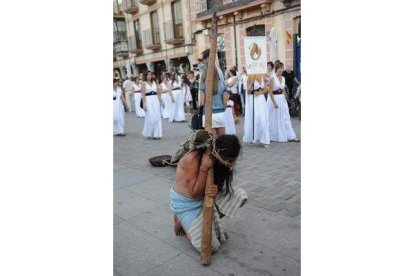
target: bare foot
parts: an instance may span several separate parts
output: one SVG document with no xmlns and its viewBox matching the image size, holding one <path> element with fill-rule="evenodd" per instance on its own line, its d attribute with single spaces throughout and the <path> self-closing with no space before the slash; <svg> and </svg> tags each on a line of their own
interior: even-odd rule
<svg viewBox="0 0 414 276">
<path fill-rule="evenodd" d="M 239 208 L 243 207 L 246 202 L 247 202 L 247 198 L 243 200 Z"/>
<path fill-rule="evenodd" d="M 176 216 L 174 214 L 174 231 L 177 236 L 181 236 L 185 235 L 184 229 L 183 228 L 180 222 Z"/>
<path fill-rule="evenodd" d="M 224 232 L 224 235 L 227 241 L 229 238 L 227 232 Z"/>
</svg>

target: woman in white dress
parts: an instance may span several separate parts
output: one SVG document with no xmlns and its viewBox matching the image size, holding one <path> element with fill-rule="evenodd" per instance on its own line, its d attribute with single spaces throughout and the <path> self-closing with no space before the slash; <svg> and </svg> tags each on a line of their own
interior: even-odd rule
<svg viewBox="0 0 414 276">
<path fill-rule="evenodd" d="M 161 112 L 163 120 L 164 119 L 168 119 L 174 102 L 174 100 L 172 92 L 172 88 L 170 84 L 169 77 L 169 73 L 162 73 L 160 84 L 159 83 L 158 90 L 159 88 L 161 94 L 161 98 L 164 104 L 165 105 L 161 107 Z"/>
<path fill-rule="evenodd" d="M 125 106 L 127 106 L 126 100 L 124 95 L 120 87 L 118 87 L 118 79 L 114 79 L 113 82 L 113 134 L 117 136 L 124 136 L 126 135 L 124 130 L 125 114 Z"/>
<path fill-rule="evenodd" d="M 142 132 L 143 136 L 150 139 L 161 139 L 162 135 L 161 105 L 163 104 L 159 90 L 157 93 L 157 86 L 154 80 L 153 76 L 151 72 L 146 72 L 143 77 L 145 81 L 141 85 L 143 108 L 145 111 L 145 119 L 144 128 Z"/>
<path fill-rule="evenodd" d="M 283 63 L 278 63 L 275 68 L 276 72 L 275 77 L 272 78 L 270 82 L 270 88 L 272 92 L 268 98 L 269 119 L 270 123 L 269 125 L 270 139 L 271 141 L 284 142 L 299 142 L 295 134 L 291 123 L 288 105 L 285 96 L 283 92 L 285 89 L 285 79 L 282 75 L 283 71 Z"/>
<path fill-rule="evenodd" d="M 182 81 L 182 90 L 184 94 L 185 108 L 186 108 L 185 115 L 188 115 L 192 113 L 190 113 L 191 107 L 192 97 L 190 88 L 189 84 L 190 84 L 188 77 L 184 75 Z"/>
<path fill-rule="evenodd" d="M 227 103 L 225 103 L 226 107 L 225 114 L 225 133 L 228 134 L 236 134 L 236 132 L 233 109 L 234 103 L 232 100 L 227 100 Z"/>
<path fill-rule="evenodd" d="M 169 120 L 170 123 L 175 122 L 185 122 L 184 103 L 184 94 L 181 87 L 181 83 L 177 76 L 178 75 L 174 72 L 171 79 L 172 83 L 171 82 L 173 96 L 174 100 L 172 107 L 170 111 Z"/>
<path fill-rule="evenodd" d="M 134 97 L 136 116 L 139 118 L 145 117 L 145 112 L 140 106 L 142 95 L 141 89 L 142 81 L 140 77 L 137 77 L 133 85 L 134 89 Z"/>
<path fill-rule="evenodd" d="M 260 143 L 259 145 L 266 148 L 270 147 L 269 124 L 268 107 L 264 96 L 267 92 L 263 89 L 264 87 L 264 81 L 262 77 L 261 85 L 257 80 L 253 80 L 253 90 L 248 92 L 246 90 L 245 120 L 244 123 L 244 129 L 243 142 L 248 143 Z"/>
</svg>

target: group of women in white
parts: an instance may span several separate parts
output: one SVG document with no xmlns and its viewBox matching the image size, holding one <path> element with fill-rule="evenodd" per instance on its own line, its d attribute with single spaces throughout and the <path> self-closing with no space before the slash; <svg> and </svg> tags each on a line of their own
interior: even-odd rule
<svg viewBox="0 0 414 276">
<path fill-rule="evenodd" d="M 266 77 L 260 80 L 256 79 L 250 84 L 251 88 L 245 91 L 245 112 L 243 142 L 253 144 L 257 144 L 266 148 L 270 146 L 270 141 L 281 142 L 299 142 L 293 129 L 290 117 L 288 105 L 284 91 L 286 86 L 284 77 L 282 75 L 284 68 L 283 63 L 278 63 L 274 66 L 272 62 L 268 62 L 268 72 Z M 142 135 L 149 139 L 162 139 L 162 119 L 166 119 L 169 123 L 186 121 L 184 107 L 190 107 L 191 97 L 188 80 L 186 76 L 179 78 L 176 73 L 164 72 L 158 85 L 155 81 L 155 74 L 149 71 L 135 80 L 134 87 L 135 109 L 137 117 L 144 117 L 145 121 Z M 125 99 L 121 90 L 114 80 L 114 135 L 124 136 L 124 109 Z M 225 109 L 225 134 L 236 134 L 235 119 L 233 108 L 234 102 L 227 97 L 223 102 Z M 226 80 L 226 84 L 229 88 L 236 85 L 240 77 L 234 76 Z"/>
<path fill-rule="evenodd" d="M 252 83 L 251 89 L 246 91 L 245 113 L 243 142 L 253 144 L 258 144 L 266 148 L 270 147 L 270 141 L 281 142 L 299 142 L 293 129 L 290 117 L 289 110 L 285 94 L 285 80 L 282 75 L 284 67 L 283 63 L 276 63 L 275 69 L 272 62 L 268 62 L 268 73 L 266 78 L 262 78 L 259 82 L 256 78 Z M 234 123 L 230 120 L 226 120 L 226 129 L 234 130 Z M 227 85 L 232 86 L 237 81 L 237 77 L 227 79 Z M 227 107 L 231 112 L 230 103 Z M 265 96 L 268 92 L 267 100 Z"/>
<path fill-rule="evenodd" d="M 150 71 L 148 71 L 136 78 L 133 85 L 134 89 L 135 110 L 137 118 L 145 118 L 144 127 L 141 134 L 148 139 L 162 139 L 162 119 L 167 119 L 169 123 L 178 122 L 186 122 L 184 104 L 190 107 L 191 97 L 191 93 L 185 75 L 183 78 L 179 78 L 176 73 L 163 72 L 159 84 L 157 84 L 155 74 Z M 124 99 L 123 102 L 119 101 L 114 106 L 114 135 L 124 136 L 124 122 L 125 112 L 122 103 L 126 106 L 125 97 L 120 89 L 114 80 L 114 96 L 119 94 L 120 99 Z M 121 130 L 123 135 L 118 135 Z"/>
</svg>

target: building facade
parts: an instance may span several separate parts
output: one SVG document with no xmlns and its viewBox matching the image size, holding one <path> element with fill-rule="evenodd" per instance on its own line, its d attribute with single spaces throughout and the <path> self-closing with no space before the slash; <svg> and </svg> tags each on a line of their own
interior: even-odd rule
<svg viewBox="0 0 414 276">
<path fill-rule="evenodd" d="M 244 36 L 267 36 L 267 59 L 274 62 L 278 59 L 287 64 L 291 64 L 300 79 L 301 12 L 301 0 L 163 0 L 114 0 L 114 74 L 118 74 L 123 78 L 129 75 L 135 75 L 148 69 L 153 70 L 158 74 L 164 69 L 184 71 L 192 67 L 203 50 L 209 48 L 209 31 L 213 11 L 216 11 L 219 18 L 217 43 L 219 63 L 223 70 L 235 65 L 239 68 L 245 65 L 244 56 Z"/>
</svg>

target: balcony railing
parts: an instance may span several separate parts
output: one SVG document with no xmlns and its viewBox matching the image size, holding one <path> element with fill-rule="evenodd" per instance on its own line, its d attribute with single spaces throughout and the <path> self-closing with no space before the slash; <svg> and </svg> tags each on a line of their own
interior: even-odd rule
<svg viewBox="0 0 414 276">
<path fill-rule="evenodd" d="M 137 0 L 124 0 L 123 5 L 124 11 L 125 13 L 134 15 L 135 14 L 138 12 L 138 7 Z"/>
<path fill-rule="evenodd" d="M 132 53 L 137 54 L 141 54 L 143 53 L 142 42 L 139 38 L 136 38 L 136 36 L 130 36 L 129 38 L 128 36 L 128 41 L 129 51 Z"/>
<path fill-rule="evenodd" d="M 144 5 L 151 5 L 155 3 L 157 1 L 155 0 L 139 0 L 140 3 Z"/>
<path fill-rule="evenodd" d="M 181 19 L 176 19 L 178 20 L 172 20 L 164 23 L 165 41 L 168 44 L 173 44 L 171 45 L 179 44 L 184 42 L 183 27 L 183 23 Z"/>
<path fill-rule="evenodd" d="M 213 10 L 216 11 L 218 16 L 229 14 L 231 14 L 235 11 L 239 11 L 251 9 L 257 7 L 264 9 L 269 9 L 269 8 L 273 0 L 212 0 L 198 0 L 199 3 L 196 3 L 196 9 L 197 19 L 205 20 L 207 17 L 211 17 Z"/>
<path fill-rule="evenodd" d="M 207 10 L 207 4 L 206 0 L 199 0 L 195 1 L 195 6 L 196 14 L 203 12 Z"/>
<path fill-rule="evenodd" d="M 128 55 L 128 42 L 126 41 L 122 41 L 120 42 L 114 43 L 113 47 L 114 49 L 114 55 L 122 56 L 123 57 L 127 57 Z"/>
<path fill-rule="evenodd" d="M 115 42 L 128 41 L 127 36 L 127 32 L 125 31 L 114 31 L 113 34 L 113 40 L 114 44 Z"/>
<path fill-rule="evenodd" d="M 160 32 L 159 28 L 151 28 L 153 29 L 148 29 L 144 31 L 143 32 L 145 47 L 146 48 L 150 50 L 156 50 L 160 48 L 161 47 L 160 40 Z"/>
</svg>

